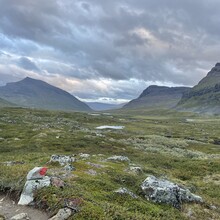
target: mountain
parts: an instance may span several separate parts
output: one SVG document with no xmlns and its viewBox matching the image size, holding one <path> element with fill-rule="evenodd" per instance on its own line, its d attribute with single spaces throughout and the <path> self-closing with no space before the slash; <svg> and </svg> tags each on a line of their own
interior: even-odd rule
<svg viewBox="0 0 220 220">
<path fill-rule="evenodd" d="M 5 100 L 1 98 L 0 99 L 0 108 L 5 107 L 11 107 L 16 106 L 16 105 Z"/>
<path fill-rule="evenodd" d="M 177 108 L 181 110 L 186 110 L 198 112 L 211 113 L 220 113 L 220 63 L 217 63 L 206 76 L 195 86 L 187 92 L 185 93 L 184 94 L 182 98 L 178 104 Z"/>
<path fill-rule="evenodd" d="M 177 105 L 177 104 L 181 99 L 182 96 L 184 92 L 188 91 L 190 89 L 187 87 L 173 87 L 159 86 L 154 85 L 150 86 L 142 92 L 142 93 L 138 98 L 131 101 L 122 108 L 126 109 L 145 108 L 159 107 L 162 108 L 171 108 Z"/>
<path fill-rule="evenodd" d="M 86 102 L 87 105 L 92 109 L 96 111 L 103 111 L 115 109 L 118 109 L 124 106 L 125 104 L 126 103 L 120 104 L 109 104 L 105 103 L 93 102 Z"/>
<path fill-rule="evenodd" d="M 8 101 L 16 104 L 23 107 L 27 107 L 43 109 L 54 110 L 66 110 L 87 111 L 91 111 L 90 107 L 76 98 L 74 96 L 63 90 L 53 86 L 43 81 L 34 79 L 28 77 L 18 82 L 8 83 L 6 86 L 0 87 L 0 97 Z"/>
</svg>

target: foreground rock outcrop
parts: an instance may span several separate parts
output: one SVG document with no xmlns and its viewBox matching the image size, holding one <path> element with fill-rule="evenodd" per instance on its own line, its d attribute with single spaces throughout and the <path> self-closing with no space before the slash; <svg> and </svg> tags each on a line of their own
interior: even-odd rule
<svg viewBox="0 0 220 220">
<path fill-rule="evenodd" d="M 192 193 L 187 189 L 167 180 L 161 179 L 159 179 L 154 176 L 149 176 L 149 177 L 145 179 L 141 186 L 143 192 L 144 192 L 145 196 L 147 199 L 156 203 L 163 203 L 168 204 L 176 208 L 180 209 L 182 204 L 183 203 L 194 202 L 198 203 L 202 203 L 203 201 L 201 197 L 196 195 Z"/>
<path fill-rule="evenodd" d="M 18 205 L 27 205 L 31 203 L 34 199 L 34 191 L 41 188 L 50 186 L 51 183 L 50 178 L 51 177 L 45 176 L 46 174 L 47 168 L 43 167 L 36 167 L 30 171 L 29 172 L 27 175 L 27 180 L 24 187 L 18 203 Z"/>
</svg>

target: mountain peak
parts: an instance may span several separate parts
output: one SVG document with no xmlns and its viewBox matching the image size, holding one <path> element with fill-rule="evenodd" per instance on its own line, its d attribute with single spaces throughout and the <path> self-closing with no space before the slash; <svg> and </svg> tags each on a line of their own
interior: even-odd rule
<svg viewBox="0 0 220 220">
<path fill-rule="evenodd" d="M 19 106 L 44 109 L 55 110 L 70 110 L 89 111 L 91 110 L 88 105 L 82 102 L 72 95 L 64 90 L 49 84 L 41 80 L 35 79 L 27 77 L 22 80 L 6 84 L 6 86 L 0 87 L 0 97 L 4 99 L 4 98 L 8 101 L 16 104 Z"/>
<path fill-rule="evenodd" d="M 37 80 L 30 77 L 26 77 L 22 80 L 24 81 Z"/>
<path fill-rule="evenodd" d="M 214 66 L 208 74 L 208 76 L 211 76 L 220 75 L 220 63 L 216 63 L 215 68 Z"/>
<path fill-rule="evenodd" d="M 219 113 L 220 111 L 220 107 L 219 109 L 220 103 L 220 63 L 217 63 L 209 72 L 206 77 L 205 77 L 195 86 L 187 93 L 184 94 L 181 100 L 178 105 L 179 110 L 180 109 L 186 109 L 190 110 L 190 109 L 197 112 L 202 112 Z"/>
<path fill-rule="evenodd" d="M 43 81 L 29 77 L 25 77 L 24 79 L 19 82 L 45 82 Z"/>
</svg>

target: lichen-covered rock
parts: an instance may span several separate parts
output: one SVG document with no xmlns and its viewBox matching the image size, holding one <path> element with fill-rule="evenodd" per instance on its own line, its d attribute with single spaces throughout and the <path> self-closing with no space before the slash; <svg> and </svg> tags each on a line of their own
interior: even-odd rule
<svg viewBox="0 0 220 220">
<path fill-rule="evenodd" d="M 60 209 L 56 215 L 49 219 L 50 220 L 65 220 L 69 218 L 72 214 L 72 210 L 69 208 L 62 208 L 64 209 Z"/>
<path fill-rule="evenodd" d="M 141 167 L 137 166 L 132 166 L 128 169 L 133 173 L 137 174 L 141 174 L 143 172 Z"/>
<path fill-rule="evenodd" d="M 125 156 L 115 156 L 117 155 L 107 158 L 107 160 L 114 161 L 128 162 L 131 160 L 127 157 Z"/>
<path fill-rule="evenodd" d="M 67 164 L 71 163 L 75 161 L 75 158 L 72 156 L 58 155 L 52 155 L 50 161 L 51 162 L 59 162 L 61 166 L 63 166 Z"/>
<path fill-rule="evenodd" d="M 126 188 L 120 187 L 122 188 L 120 188 L 117 190 L 113 192 L 120 194 L 125 194 L 129 195 L 133 198 L 138 198 L 137 195 L 136 195 L 132 192 Z"/>
<path fill-rule="evenodd" d="M 68 165 L 65 165 L 64 170 L 70 172 L 76 170 L 76 168 L 70 164 L 66 164 Z"/>
<path fill-rule="evenodd" d="M 165 203 L 171 205 L 176 208 L 181 208 L 181 204 L 185 202 L 196 202 L 200 203 L 203 202 L 202 198 L 199 196 L 195 195 L 189 191 L 189 190 L 178 185 L 167 180 L 161 179 L 159 179 L 153 176 L 149 176 L 149 177 L 145 179 L 141 186 L 146 198 L 156 203 Z"/>
</svg>

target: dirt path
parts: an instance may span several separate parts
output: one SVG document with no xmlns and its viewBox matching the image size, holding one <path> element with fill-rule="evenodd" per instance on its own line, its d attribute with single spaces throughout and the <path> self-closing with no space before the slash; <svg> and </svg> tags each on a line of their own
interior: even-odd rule
<svg viewBox="0 0 220 220">
<path fill-rule="evenodd" d="M 14 201 L 7 198 L 3 195 L 0 195 L 0 215 L 1 215 L 5 216 L 6 220 L 7 220 L 16 215 L 22 213 L 27 213 L 30 219 L 31 220 L 48 220 L 48 215 L 45 213 L 27 206 L 20 206 L 16 204 L 15 203 Z"/>
</svg>

